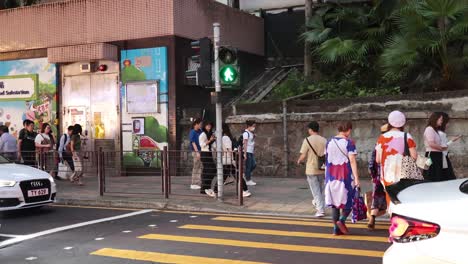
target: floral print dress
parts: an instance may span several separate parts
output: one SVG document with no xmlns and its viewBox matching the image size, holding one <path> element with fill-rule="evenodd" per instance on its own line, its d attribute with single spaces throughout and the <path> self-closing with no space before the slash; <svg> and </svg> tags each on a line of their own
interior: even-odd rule
<svg viewBox="0 0 468 264">
<path fill-rule="evenodd" d="M 348 156 L 350 154 L 357 154 L 356 146 L 353 141 L 347 138 L 333 137 L 327 142 L 326 149 L 326 156 L 325 201 L 327 206 L 342 209 L 351 210 L 355 189 L 351 166 Z"/>
</svg>

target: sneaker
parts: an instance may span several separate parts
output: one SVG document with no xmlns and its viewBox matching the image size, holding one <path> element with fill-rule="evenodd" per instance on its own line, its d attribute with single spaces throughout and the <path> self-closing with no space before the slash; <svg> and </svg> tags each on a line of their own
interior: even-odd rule
<svg viewBox="0 0 468 264">
<path fill-rule="evenodd" d="M 322 211 L 317 211 L 315 215 L 315 217 L 324 217 L 325 215 L 326 214 Z"/>
<path fill-rule="evenodd" d="M 245 183 L 249 186 L 253 186 L 257 185 L 257 183 L 251 180 L 250 180 Z"/>
<path fill-rule="evenodd" d="M 252 194 L 248 191 L 243 191 L 243 197 L 250 197 Z"/>
<path fill-rule="evenodd" d="M 191 184 L 190 189 L 194 190 L 198 190 L 201 189 L 201 186 L 197 185 L 192 185 Z"/>
<path fill-rule="evenodd" d="M 211 189 L 206 189 L 205 192 L 208 196 L 212 197 L 216 197 L 216 193 Z"/>
</svg>

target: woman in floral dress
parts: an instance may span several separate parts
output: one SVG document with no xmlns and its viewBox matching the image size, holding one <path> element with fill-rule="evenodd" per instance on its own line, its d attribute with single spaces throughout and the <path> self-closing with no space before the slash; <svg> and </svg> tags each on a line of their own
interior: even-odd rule
<svg viewBox="0 0 468 264">
<path fill-rule="evenodd" d="M 345 224 L 347 218 L 351 212 L 352 208 L 352 203 L 355 192 L 355 187 L 359 185 L 359 179 L 356 158 L 357 152 L 354 142 L 348 137 L 351 135 L 352 123 L 348 121 L 343 121 L 338 126 L 338 135 L 332 138 L 327 142 L 326 151 L 326 167 L 325 190 L 325 199 L 326 205 L 331 207 L 334 227 L 333 234 L 336 235 L 348 234 L 349 232 Z"/>
<path fill-rule="evenodd" d="M 371 214 L 368 224 L 368 228 L 372 230 L 375 228 L 375 218 L 380 215 L 384 214 L 387 209 L 386 193 L 381 181 L 380 174 L 380 165 L 376 161 L 376 150 L 374 150 L 369 161 L 369 165 L 368 167 L 370 176 L 371 176 L 373 187 L 372 193 Z M 381 134 L 388 132 L 388 124 L 386 124 L 381 127 Z"/>
</svg>

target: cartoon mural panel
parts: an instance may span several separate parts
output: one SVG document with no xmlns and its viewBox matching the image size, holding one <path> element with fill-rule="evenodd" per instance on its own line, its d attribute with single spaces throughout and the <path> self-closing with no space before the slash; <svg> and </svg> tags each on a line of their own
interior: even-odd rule
<svg viewBox="0 0 468 264">
<path fill-rule="evenodd" d="M 167 95 L 168 91 L 167 74 L 167 49 L 164 47 L 155 48 L 128 50 L 121 51 L 121 79 L 122 83 L 121 92 L 122 118 L 122 142 L 124 154 L 124 166 L 131 167 L 161 167 L 161 162 L 158 153 L 163 147 L 168 145 L 168 112 Z"/>
<path fill-rule="evenodd" d="M 7 125 L 10 129 L 11 134 L 17 137 L 20 129 L 24 120 L 28 119 L 34 121 L 37 130 L 41 127 L 43 123 L 49 123 L 52 127 L 54 133 L 57 133 L 57 99 L 56 76 L 56 68 L 55 64 L 49 64 L 46 58 L 38 58 L 36 59 L 30 59 L 7 61 L 0 61 L 0 81 L 1 85 L 0 92 L 4 94 L 0 96 L 0 124 Z M 32 87 L 31 81 L 35 83 Z"/>
</svg>

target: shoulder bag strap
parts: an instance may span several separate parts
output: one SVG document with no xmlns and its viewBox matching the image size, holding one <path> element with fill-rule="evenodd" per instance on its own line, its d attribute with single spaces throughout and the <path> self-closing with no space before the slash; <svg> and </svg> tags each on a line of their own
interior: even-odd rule
<svg viewBox="0 0 468 264">
<path fill-rule="evenodd" d="M 332 139 L 332 142 L 333 140 L 335 144 L 340 151 L 347 159 L 349 162 L 349 158 L 347 154 L 345 154 L 345 153 L 340 147 L 335 139 Z"/>
<path fill-rule="evenodd" d="M 314 153 L 317 157 L 322 157 L 320 156 L 319 156 L 311 144 L 307 137 L 305 138 L 308 144 Z"/>
<path fill-rule="evenodd" d="M 407 140 L 407 134 L 405 131 L 404 136 L 404 152 L 403 156 L 410 156 L 409 147 Z"/>
</svg>

